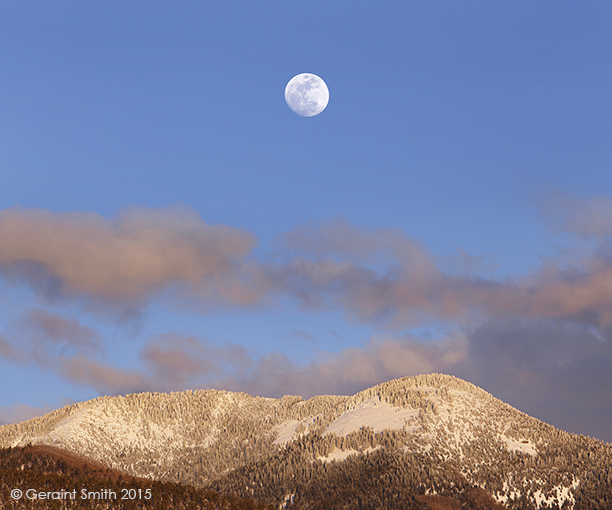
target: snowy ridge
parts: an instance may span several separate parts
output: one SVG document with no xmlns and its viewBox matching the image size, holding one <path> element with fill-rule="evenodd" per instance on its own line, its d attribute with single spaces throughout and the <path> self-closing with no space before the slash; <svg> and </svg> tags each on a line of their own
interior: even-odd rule
<svg viewBox="0 0 612 510">
<path fill-rule="evenodd" d="M 450 376 L 432 374 L 390 381 L 351 396 L 318 396 L 306 401 L 294 396 L 273 399 L 213 390 L 164 394 L 146 393 L 115 397 L 103 397 L 64 408 L 26 422 L 0 427 L 0 447 L 21 446 L 31 443 L 46 444 L 68 449 L 96 461 L 141 477 L 182 482 L 202 486 L 252 462 L 272 455 L 309 436 L 318 440 L 307 462 L 340 463 L 355 456 L 379 454 L 383 452 L 416 453 L 456 465 L 469 483 L 487 490 L 498 501 L 506 505 L 525 497 L 538 508 L 555 503 L 573 508 L 580 478 L 563 471 L 556 472 L 554 480 L 546 473 L 537 469 L 537 459 L 561 448 L 567 438 L 573 437 L 520 412 L 472 384 Z M 501 461 L 514 468 L 497 473 L 497 466 Z"/>
</svg>

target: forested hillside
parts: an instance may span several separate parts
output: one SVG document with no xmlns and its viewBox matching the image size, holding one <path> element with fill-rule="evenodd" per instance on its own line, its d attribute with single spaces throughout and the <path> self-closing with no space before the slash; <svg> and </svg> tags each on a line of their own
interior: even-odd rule
<svg viewBox="0 0 612 510">
<path fill-rule="evenodd" d="M 86 461 L 69 453 L 49 447 L 29 446 L 31 447 L 0 449 L 0 508 L 5 509 L 59 510 L 63 509 L 164 510 L 171 509 L 210 510 L 272 510 L 274 507 L 255 502 L 252 498 L 240 498 L 172 483 L 139 479 Z M 15 490 L 21 491 L 21 497 L 16 499 Z"/>
<path fill-rule="evenodd" d="M 468 495 L 483 494 L 509 508 L 563 508 L 611 510 L 612 506 L 612 447 L 600 441 L 563 432 L 514 409 L 474 385 L 450 376 L 432 374 L 390 381 L 351 396 L 319 396 L 306 401 L 297 396 L 270 399 L 220 391 L 200 391 L 165 394 L 146 393 L 117 397 L 104 397 L 62 409 L 23 423 L 0 427 L 0 446 L 22 446 L 28 443 L 54 445 L 77 453 L 105 466 L 147 479 L 182 483 L 256 499 L 268 504 L 312 508 L 322 499 L 329 501 L 353 494 L 365 509 L 424 504 L 422 499 L 437 494 L 439 503 L 448 500 L 468 504 Z"/>
</svg>

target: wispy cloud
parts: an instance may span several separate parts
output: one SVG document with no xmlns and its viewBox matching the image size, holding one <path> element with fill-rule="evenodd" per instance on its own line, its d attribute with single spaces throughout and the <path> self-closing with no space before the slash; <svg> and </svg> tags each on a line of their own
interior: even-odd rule
<svg viewBox="0 0 612 510">
<path fill-rule="evenodd" d="M 251 369 L 225 378 L 220 383 L 225 387 L 260 395 L 280 397 L 285 394 L 295 394 L 307 397 L 319 394 L 351 394 L 381 382 L 400 377 L 438 371 L 445 371 L 456 363 L 464 358 L 467 347 L 464 339 L 460 337 L 444 339 L 437 342 L 423 343 L 409 336 L 404 338 L 373 338 L 361 347 L 344 349 L 337 353 L 329 353 L 321 352 L 316 360 L 306 365 L 299 364 L 280 353 L 272 353 L 253 363 Z"/>
<path fill-rule="evenodd" d="M 92 388 L 101 394 L 118 394 L 142 391 L 178 391 L 191 387 L 213 387 L 222 379 L 232 376 L 239 372 L 250 371 L 255 363 L 244 347 L 233 344 L 218 346 L 212 344 L 205 339 L 173 333 L 160 334 L 148 338 L 132 366 L 128 368 L 118 367 L 108 361 L 104 347 L 105 341 L 90 328 L 83 326 L 77 321 L 39 310 L 32 310 L 24 314 L 9 331 L 9 335 L 0 338 L 0 358 L 26 365 L 34 365 L 80 387 Z M 96 338 L 96 343 L 92 349 L 91 338 Z M 45 331 L 52 331 L 52 335 L 44 336 Z"/>
<path fill-rule="evenodd" d="M 70 318 L 41 309 L 35 308 L 26 311 L 12 321 L 4 335 L 0 335 L 0 357 L 16 362 L 23 363 L 34 362 L 46 365 L 63 356 L 69 356 L 81 353 L 89 355 L 102 352 L 101 344 L 102 338 L 91 328 L 80 323 L 78 319 Z"/>
<path fill-rule="evenodd" d="M 52 406 L 35 407 L 25 404 L 19 403 L 11 406 L 0 406 L 0 425 L 5 424 L 21 422 L 35 417 L 44 415 L 52 410 Z"/>
<path fill-rule="evenodd" d="M 15 347 L 11 342 L 7 340 L 6 336 L 0 334 L 0 358 L 7 359 L 13 361 L 18 361 L 22 362 L 27 359 L 22 350 Z"/>
<path fill-rule="evenodd" d="M 304 309 L 342 308 L 350 319 L 396 329 L 442 320 L 460 322 L 507 316 L 563 318 L 599 325 L 612 323 L 612 248 L 603 234 L 612 231 L 612 202 L 600 198 L 592 205 L 583 205 L 565 223 L 582 232 L 603 236 L 597 247 L 570 263 L 549 259 L 530 274 L 503 279 L 471 273 L 467 265 L 461 273 L 447 269 L 424 246 L 398 230 L 358 228 L 341 221 L 299 227 L 279 237 L 274 257 L 257 261 L 252 252 L 257 240 L 253 234 L 227 226 L 207 226 L 196 213 L 186 208 L 159 209 L 131 208 L 111 221 L 91 213 L 52 213 L 48 211 L 11 209 L 0 212 L 0 268 L 12 278 L 26 278 L 38 291 L 69 296 L 82 296 L 124 304 L 144 303 L 153 296 L 162 299 L 172 293 L 175 307 L 179 296 L 184 305 L 202 310 L 227 306 L 253 306 L 288 297 L 296 300 Z"/>
<path fill-rule="evenodd" d="M 495 317 L 563 318 L 578 321 L 587 321 L 595 325 L 612 323 L 612 248 L 604 241 L 595 249 L 569 265 L 564 261 L 547 260 L 530 274 L 501 279 L 474 274 L 449 272 L 436 263 L 436 258 L 422 246 L 398 231 L 386 229 L 360 229 L 342 222 L 297 229 L 283 237 L 286 254 L 282 261 L 268 267 L 268 276 L 277 289 L 297 298 L 305 309 L 325 307 L 341 307 L 352 319 L 399 329 L 438 320 L 463 322 Z"/>
<path fill-rule="evenodd" d="M 116 367 L 110 364 L 80 354 L 70 357 L 54 359 L 52 364 L 47 363 L 44 368 L 51 368 L 56 374 L 69 382 L 78 386 L 93 388 L 100 394 L 107 395 L 113 395 L 147 391 L 171 391 L 163 385 L 163 381 L 155 380 L 151 375 L 136 369 L 128 369 Z"/>
<path fill-rule="evenodd" d="M 541 213 L 544 219 L 557 229 L 570 232 L 584 238 L 591 237 L 602 239 L 612 234 L 612 198 L 605 196 L 599 196 L 584 200 L 578 199 L 570 195 L 559 193 L 547 195 L 542 201 Z"/>
</svg>

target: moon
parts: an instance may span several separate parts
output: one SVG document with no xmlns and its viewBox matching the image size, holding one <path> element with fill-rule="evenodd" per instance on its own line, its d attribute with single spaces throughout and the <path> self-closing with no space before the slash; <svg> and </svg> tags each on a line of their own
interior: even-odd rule
<svg viewBox="0 0 612 510">
<path fill-rule="evenodd" d="M 288 83 L 285 90 L 285 100 L 290 109 L 297 114 L 304 117 L 311 117 L 320 114 L 326 107 L 329 101 L 329 91 L 327 86 L 323 80 L 318 76 L 310 73 L 302 73 L 292 78 Z"/>
</svg>

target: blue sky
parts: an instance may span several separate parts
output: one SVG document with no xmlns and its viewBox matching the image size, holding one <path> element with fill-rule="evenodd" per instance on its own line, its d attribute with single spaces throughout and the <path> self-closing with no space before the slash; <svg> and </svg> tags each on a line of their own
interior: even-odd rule
<svg viewBox="0 0 612 510">
<path fill-rule="evenodd" d="M 612 364 L 612 272 L 610 238 L 612 231 L 612 8 L 608 2 L 343 2 L 56 2 L 4 2 L 0 8 L 0 284 L 0 419 L 7 422 L 100 394 L 215 387 L 268 395 L 354 392 L 387 379 L 431 371 L 449 372 L 471 381 L 522 410 L 562 428 L 611 440 L 612 398 L 608 394 Z M 330 89 L 330 103 L 322 114 L 308 119 L 295 115 L 283 101 L 286 82 L 303 71 L 321 75 Z"/>
</svg>

